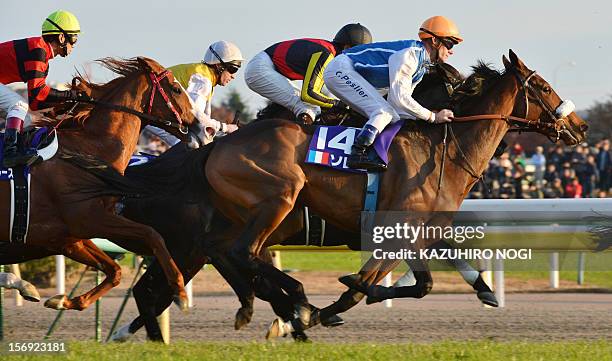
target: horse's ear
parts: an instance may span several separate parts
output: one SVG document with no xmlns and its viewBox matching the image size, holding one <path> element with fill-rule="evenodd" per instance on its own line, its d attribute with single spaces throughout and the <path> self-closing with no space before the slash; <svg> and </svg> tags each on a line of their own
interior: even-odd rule
<svg viewBox="0 0 612 361">
<path fill-rule="evenodd" d="M 144 70 L 153 72 L 157 73 L 161 70 L 161 65 L 152 59 L 145 57 L 137 57 L 137 59 L 140 65 Z"/>
<path fill-rule="evenodd" d="M 511 69 L 512 65 L 511 63 L 505 55 L 502 56 L 502 61 L 505 68 L 507 70 Z"/>
<path fill-rule="evenodd" d="M 519 59 L 515 52 L 511 49 L 509 51 L 509 55 L 511 63 L 519 69 L 526 68 L 526 67 L 523 62 Z"/>
</svg>

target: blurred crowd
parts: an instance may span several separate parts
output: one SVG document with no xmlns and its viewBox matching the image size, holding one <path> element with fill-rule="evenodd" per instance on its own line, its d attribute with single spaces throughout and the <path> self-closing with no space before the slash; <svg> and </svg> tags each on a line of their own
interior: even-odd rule
<svg viewBox="0 0 612 361">
<path fill-rule="evenodd" d="M 577 198 L 608 197 L 612 182 L 612 164 L 609 139 L 605 139 L 593 144 L 583 143 L 573 148 L 567 148 L 560 145 L 553 145 L 546 149 L 539 145 L 532 154 L 526 154 L 521 145 L 517 142 L 501 155 L 490 160 L 488 168 L 485 173 L 484 182 L 479 182 L 471 190 L 468 198 Z"/>
</svg>

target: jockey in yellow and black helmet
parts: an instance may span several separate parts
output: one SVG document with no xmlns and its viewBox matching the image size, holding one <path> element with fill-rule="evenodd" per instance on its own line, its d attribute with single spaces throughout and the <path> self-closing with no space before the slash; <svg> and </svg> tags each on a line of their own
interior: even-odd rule
<svg viewBox="0 0 612 361">
<path fill-rule="evenodd" d="M 81 29 L 77 18 L 70 12 L 63 10 L 59 10 L 50 14 L 42 23 L 41 36 L 9 41 L 0 43 L 0 109 L 7 111 L 7 117 L 4 141 L 4 158 L 3 163 L 5 167 L 12 167 L 18 164 L 29 164 L 37 159 L 36 154 L 17 154 L 17 137 L 24 125 L 28 126 L 30 121 L 27 111 L 42 109 L 67 100 L 80 100 L 88 97 L 84 94 L 74 91 L 60 91 L 49 87 L 46 83 L 49 60 L 59 55 L 64 57 L 70 54 L 77 41 Z M 16 82 L 23 82 L 27 84 L 28 96 L 28 102 L 5 85 Z"/>
</svg>

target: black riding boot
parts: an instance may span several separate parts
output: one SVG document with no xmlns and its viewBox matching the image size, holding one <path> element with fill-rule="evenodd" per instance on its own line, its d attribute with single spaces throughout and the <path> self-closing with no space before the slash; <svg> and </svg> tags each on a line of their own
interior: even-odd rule
<svg viewBox="0 0 612 361">
<path fill-rule="evenodd" d="M 30 165 L 36 161 L 39 157 L 37 153 L 33 152 L 29 152 L 24 154 L 20 154 L 18 150 L 18 142 L 19 132 L 15 129 L 6 129 L 4 136 L 3 162 L 3 166 L 7 168 L 14 167 L 18 165 Z"/>
<path fill-rule="evenodd" d="M 387 165 L 381 160 L 375 152 L 369 152 L 369 147 L 374 143 L 378 130 L 374 127 L 370 125 L 365 125 L 361 131 L 360 131 L 351 148 L 351 153 L 347 160 L 347 167 L 355 169 L 365 169 L 369 171 L 379 172 L 387 169 Z"/>
</svg>

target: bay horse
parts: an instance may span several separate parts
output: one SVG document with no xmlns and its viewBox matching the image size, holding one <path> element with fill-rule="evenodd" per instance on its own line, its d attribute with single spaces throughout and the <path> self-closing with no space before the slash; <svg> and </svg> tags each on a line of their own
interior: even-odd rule
<svg viewBox="0 0 612 361">
<path fill-rule="evenodd" d="M 443 125 L 430 125 L 412 121 L 398 133 L 389 150 L 389 169 L 381 177 L 378 210 L 429 213 L 440 211 L 456 212 L 473 185 L 477 182 L 506 132 L 512 128 L 538 132 L 571 145 L 581 143 L 589 126 L 574 112 L 559 117 L 554 113 L 564 102 L 544 79 L 526 67 L 514 52 L 509 51 L 509 60 L 503 56 L 505 72 L 497 72 L 481 63 L 463 85 L 465 91 L 455 94 L 457 120 L 449 125 L 453 140 L 448 145 L 449 158 L 442 173 L 440 168 L 443 149 Z M 301 321 L 305 326 L 311 321 L 307 298 L 300 283 L 275 268 L 260 261 L 257 256 L 269 237 L 291 211 L 298 200 L 330 223 L 348 231 L 359 232 L 366 178 L 362 176 L 323 168 L 305 163 L 307 149 L 314 129 L 280 119 L 256 123 L 214 143 L 205 165 L 206 176 L 212 189 L 211 199 L 216 208 L 238 225 L 244 225 L 230 253 L 235 265 L 248 274 L 261 276 L 275 281 L 291 298 Z M 349 298 L 354 292 L 365 291 L 379 282 L 399 261 L 380 261 L 371 259 L 350 283 L 357 289 L 324 310 L 333 314 L 345 311 L 360 300 Z M 415 272 L 416 285 L 408 287 L 401 296 L 423 297 L 430 291 L 433 283 L 429 269 L 423 260 L 415 260 L 408 263 Z M 438 174 L 443 174 L 444 191 L 438 192 Z M 413 247 L 418 250 L 429 246 L 418 239 Z M 469 122 L 458 121 L 465 116 L 476 116 Z"/>
<path fill-rule="evenodd" d="M 143 182 L 133 192 L 156 185 L 153 198 L 127 199 L 123 201 L 123 215 L 135 221 L 153 226 L 164 238 L 172 256 L 183 273 L 185 280 L 191 279 L 205 263 L 212 263 L 223 275 L 228 263 L 215 264 L 215 260 L 227 249 L 238 234 L 228 235 L 218 244 L 210 244 L 206 248 L 201 245 L 206 233 L 215 234 L 231 227 L 231 223 L 217 212 L 213 213 L 216 220 L 211 221 L 210 215 L 214 211 L 207 196 L 201 192 L 206 181 L 202 173 L 203 152 L 199 151 L 185 154 L 180 144 L 158 158 L 142 166 L 128 167 L 125 177 L 139 179 Z M 155 318 L 171 304 L 171 291 L 161 280 L 164 276 L 155 260 L 134 287 L 134 297 L 139 310 L 139 316 L 114 334 L 113 340 L 125 340 L 145 325 L 149 340 L 162 341 L 161 332 Z M 448 64 L 441 64 L 426 75 L 415 91 L 414 96 L 422 104 L 435 109 L 446 107 L 454 88 L 464 81 L 460 74 Z M 308 244 L 305 222 L 305 209 L 301 207 L 294 209 L 265 244 L 301 245 Z M 291 312 L 287 307 L 288 301 L 286 295 L 263 278 L 258 278 L 252 287 L 256 296 L 270 302 L 276 313 L 286 321 Z M 361 250 L 360 234 L 346 231 L 327 223 L 324 238 L 312 243 L 322 246 L 346 245 L 352 250 Z M 250 321 L 252 312 L 252 299 L 241 295 L 239 286 L 237 292 L 243 305 L 237 314 L 235 326 L 237 330 Z M 294 120 L 293 112 L 274 104 L 270 105 L 258 113 L 258 118 L 278 118 Z M 482 301 L 495 306 L 497 302 L 490 289 L 479 276 L 470 283 Z M 333 314 L 322 320 L 325 325 L 338 324 L 340 319 L 332 319 Z M 362 116 L 336 116 L 361 127 L 354 121 Z M 307 338 L 303 331 L 297 331 L 292 335 L 297 339 L 303 340 Z M 159 193 L 168 188 L 173 188 L 172 196 L 164 196 Z M 216 249 L 217 257 L 208 258 L 210 246 Z M 311 326 L 321 321 L 320 317 L 314 317 Z M 230 274 L 226 279 L 231 285 L 235 284 Z M 459 269 L 463 275 L 465 266 Z M 310 220 L 316 223 L 316 217 Z M 441 247 L 450 247 L 446 243 Z"/>
<path fill-rule="evenodd" d="M 89 239 L 96 237 L 118 239 L 118 244 L 127 249 L 156 256 L 181 308 L 186 309 L 187 301 L 182 275 L 170 255 L 161 236 L 152 227 L 142 225 L 115 214 L 116 197 L 93 194 L 86 190 L 100 182 L 95 176 L 65 160 L 79 155 L 95 159 L 123 174 L 135 149 L 141 129 L 146 123 L 158 126 L 181 138 L 185 138 L 187 126 L 197 123 L 189 97 L 171 73 L 152 59 L 140 57 L 132 59 L 101 59 L 100 63 L 120 76 L 100 86 L 83 80 L 74 86 L 85 91 L 94 99 L 91 104 L 79 104 L 74 115 L 68 110 L 69 121 L 51 120 L 42 124 L 57 127 L 59 150 L 54 158 L 32 167 L 30 226 L 24 244 L 8 241 L 10 188 L 7 183 L 0 184 L 0 201 L 6 206 L 0 207 L 0 226 L 5 241 L 0 243 L 0 264 L 18 263 L 55 254 L 60 254 L 104 272 L 106 277 L 102 283 L 84 294 L 70 299 L 63 295 L 54 296 L 45 302 L 45 306 L 54 309 L 84 309 L 119 283 L 121 276 L 121 268 Z"/>
</svg>

